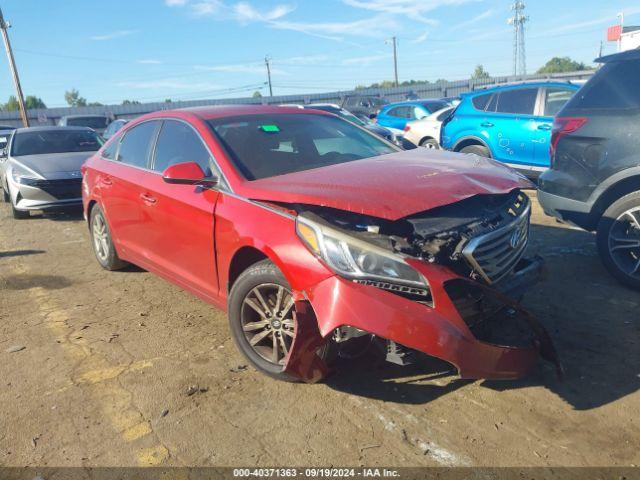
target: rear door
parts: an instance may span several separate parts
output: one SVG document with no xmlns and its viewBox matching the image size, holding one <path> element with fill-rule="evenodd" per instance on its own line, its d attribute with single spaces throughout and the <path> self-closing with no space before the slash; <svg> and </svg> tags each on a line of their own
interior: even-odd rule
<svg viewBox="0 0 640 480">
<path fill-rule="evenodd" d="M 142 213 L 146 219 L 145 242 L 149 258 L 157 270 L 175 282 L 211 298 L 218 295 L 218 283 L 215 258 L 214 231 L 214 211 L 219 191 L 192 185 L 166 184 L 162 178 L 162 172 L 171 165 L 192 161 L 198 163 L 207 176 L 214 174 L 220 177 L 219 171 L 214 165 L 212 156 L 197 132 L 190 124 L 179 120 L 165 120 L 161 126 L 154 151 L 152 168 L 154 173 L 149 176 L 143 187 Z"/>
<path fill-rule="evenodd" d="M 103 207 L 113 235 L 123 256 L 135 263 L 140 263 L 140 259 L 145 259 L 145 229 L 148 218 L 143 215 L 141 193 L 145 177 L 151 173 L 149 169 L 151 148 L 160 121 L 147 121 L 133 127 L 126 132 L 120 143 L 115 161 L 107 161 L 102 164 L 102 168 L 96 179 L 97 184 L 100 188 Z"/>
<path fill-rule="evenodd" d="M 534 113 L 539 91 L 538 87 L 526 87 L 500 91 L 491 101 L 489 108 L 493 113 L 488 113 L 486 119 L 481 123 L 480 127 L 486 130 L 494 157 L 500 161 L 517 167 L 532 165 L 534 157 L 534 132 L 537 128 Z"/>
<path fill-rule="evenodd" d="M 542 89 L 537 108 L 537 114 L 535 120 L 535 130 L 533 131 L 534 155 L 533 163 L 535 167 L 542 170 L 546 169 L 550 166 L 549 149 L 553 119 L 575 92 L 575 89 L 559 87 L 547 87 Z"/>
</svg>

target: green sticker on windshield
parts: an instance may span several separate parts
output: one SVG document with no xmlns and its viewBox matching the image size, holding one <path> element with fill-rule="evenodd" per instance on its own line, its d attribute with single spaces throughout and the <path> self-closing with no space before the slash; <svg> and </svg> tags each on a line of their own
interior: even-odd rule
<svg viewBox="0 0 640 480">
<path fill-rule="evenodd" d="M 260 129 L 264 132 L 269 133 L 276 133 L 280 132 L 280 128 L 276 125 L 270 124 L 266 124 L 268 125 L 262 125 L 258 128 Z"/>
</svg>

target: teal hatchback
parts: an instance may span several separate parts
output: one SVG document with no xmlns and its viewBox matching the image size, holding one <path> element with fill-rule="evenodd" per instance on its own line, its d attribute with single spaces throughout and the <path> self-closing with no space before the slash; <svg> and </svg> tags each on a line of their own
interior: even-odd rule
<svg viewBox="0 0 640 480">
<path fill-rule="evenodd" d="M 462 153 L 473 153 L 496 159 L 532 177 L 536 177 L 550 166 L 549 148 L 553 119 L 556 114 L 580 87 L 570 82 L 554 82 L 542 81 L 505 85 L 479 91 L 463 94 L 461 102 L 450 117 L 443 122 L 441 144 L 443 148 Z"/>
</svg>

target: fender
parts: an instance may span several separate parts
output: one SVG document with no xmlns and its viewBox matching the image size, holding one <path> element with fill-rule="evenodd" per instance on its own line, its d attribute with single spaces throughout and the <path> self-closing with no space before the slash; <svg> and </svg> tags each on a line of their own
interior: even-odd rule
<svg viewBox="0 0 640 480">
<path fill-rule="evenodd" d="M 468 140 L 472 140 L 476 141 L 488 149 L 491 154 L 492 158 L 495 158 L 492 150 L 485 139 L 481 138 L 476 135 L 465 135 L 457 140 L 451 150 L 456 151 L 459 145 L 464 142 Z"/>
<path fill-rule="evenodd" d="M 609 177 L 599 184 L 590 196 L 587 202 L 593 206 L 609 189 L 620 182 L 632 177 L 640 177 L 640 165 L 636 166 L 633 166 L 620 171 Z"/>
</svg>

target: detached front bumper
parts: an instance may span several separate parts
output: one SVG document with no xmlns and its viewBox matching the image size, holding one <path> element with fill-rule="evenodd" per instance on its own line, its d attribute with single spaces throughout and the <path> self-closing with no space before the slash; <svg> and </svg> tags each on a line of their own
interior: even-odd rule
<svg viewBox="0 0 640 480">
<path fill-rule="evenodd" d="M 414 261 L 408 262 L 428 279 L 432 295 L 432 306 L 426 305 L 374 287 L 358 284 L 336 276 L 324 280 L 300 296 L 296 304 L 298 315 L 298 329 L 286 366 L 288 372 L 307 381 L 317 381 L 326 374 L 327 368 L 316 354 L 317 349 L 339 326 L 350 326 L 446 361 L 455 366 L 462 378 L 515 379 L 525 376 L 533 370 L 541 356 L 555 363 L 561 371 L 554 348 L 545 329 L 508 295 L 519 296 L 522 290 L 536 281 L 542 269 L 542 259 L 521 260 L 514 274 L 505 285 L 509 287 L 504 293 L 460 277 L 445 267 Z M 483 299 L 529 327 L 531 341 L 525 345 L 495 344 L 479 339 L 476 327 L 479 316 L 470 316 L 466 287 L 471 292 L 480 292 Z M 498 312 L 487 311 L 488 317 L 496 316 Z"/>
</svg>

